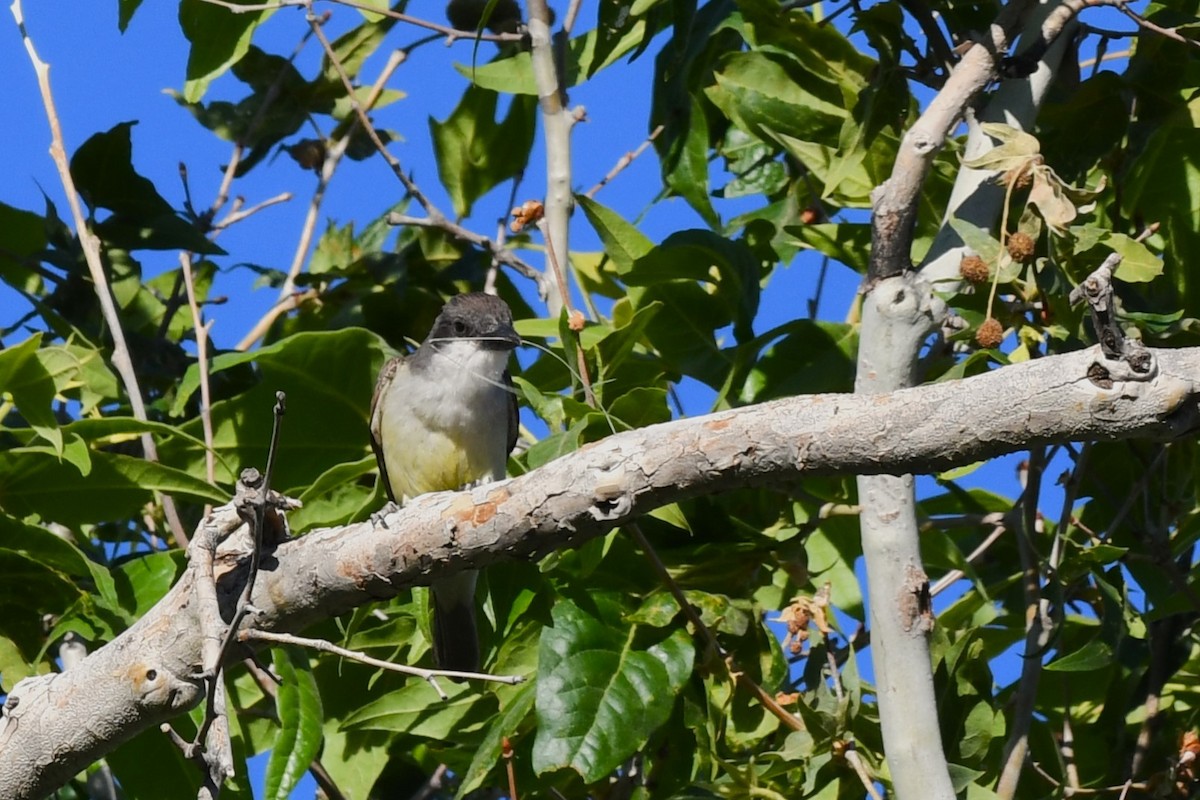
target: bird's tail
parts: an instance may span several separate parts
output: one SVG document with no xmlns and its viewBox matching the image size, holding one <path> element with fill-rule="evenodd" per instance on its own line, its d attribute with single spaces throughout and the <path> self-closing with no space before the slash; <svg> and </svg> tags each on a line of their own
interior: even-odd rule
<svg viewBox="0 0 1200 800">
<path fill-rule="evenodd" d="M 476 624 L 475 589 L 478 575 L 477 571 L 465 571 L 432 583 L 434 617 L 433 622 L 433 642 L 435 661 L 439 668 L 447 670 L 475 672 L 480 668 L 480 651 Z"/>
</svg>

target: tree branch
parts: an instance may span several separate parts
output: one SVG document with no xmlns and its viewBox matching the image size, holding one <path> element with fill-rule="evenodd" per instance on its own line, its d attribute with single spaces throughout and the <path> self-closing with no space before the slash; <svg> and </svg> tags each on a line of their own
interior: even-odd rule
<svg viewBox="0 0 1200 800">
<path fill-rule="evenodd" d="M 1072 440 L 1144 438 L 1172 439 L 1200 427 L 1200 348 L 1148 351 L 1154 360 L 1150 373 L 1135 375 L 1120 362 L 1103 362 L 1114 382 L 1104 389 L 1085 377 L 1102 357 L 1095 348 L 1013 365 L 980 376 L 877 395 L 806 395 L 615 434 L 525 475 L 462 492 L 425 494 L 389 516 L 387 529 L 366 523 L 318 530 L 279 545 L 263 563 L 251 601 L 258 610 L 256 629 L 290 632 L 438 577 L 511 558 L 532 559 L 585 541 L 665 504 L 738 487 L 784 485 L 815 474 L 930 472 L 1044 444 Z M 200 700 L 201 634 L 194 597 L 194 578 L 189 570 L 163 600 L 126 631 L 63 674 L 30 678 L 14 687 L 0 734 L 0 798 L 40 798 L 123 741 L 184 711 Z M 225 612 L 233 610 L 245 576 L 244 563 L 217 583 L 218 598 Z M 239 523 L 232 505 L 216 509 L 202 524 L 225 527 Z"/>
</svg>

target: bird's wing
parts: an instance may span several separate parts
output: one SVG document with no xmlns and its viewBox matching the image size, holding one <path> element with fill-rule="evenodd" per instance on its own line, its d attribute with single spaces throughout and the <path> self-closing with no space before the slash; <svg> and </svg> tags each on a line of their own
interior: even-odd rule
<svg viewBox="0 0 1200 800">
<path fill-rule="evenodd" d="M 394 495 L 388 474 L 382 444 L 382 435 L 381 431 L 383 407 L 383 398 L 391 384 L 404 360 L 404 356 L 397 356 L 388 360 L 381 369 L 375 388 L 371 403 L 370 418 L 370 433 L 371 445 L 377 460 L 379 476 L 390 500 L 396 503 L 400 502 Z"/>
<path fill-rule="evenodd" d="M 503 374 L 502 380 L 507 390 L 506 394 L 509 403 L 508 412 L 508 425 L 505 455 L 512 453 L 519 435 L 519 414 L 517 397 L 514 382 L 507 368 Z M 496 477 L 502 478 L 503 474 Z"/>
</svg>

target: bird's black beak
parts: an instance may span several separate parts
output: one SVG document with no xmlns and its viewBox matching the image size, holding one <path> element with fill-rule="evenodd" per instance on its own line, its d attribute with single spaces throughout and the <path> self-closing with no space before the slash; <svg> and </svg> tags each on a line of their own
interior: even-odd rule
<svg viewBox="0 0 1200 800">
<path fill-rule="evenodd" d="M 521 344 L 521 340 L 512 325 L 507 323 L 498 323 L 495 327 L 487 331 L 479 338 L 483 348 L 495 350 L 513 350 Z"/>
</svg>

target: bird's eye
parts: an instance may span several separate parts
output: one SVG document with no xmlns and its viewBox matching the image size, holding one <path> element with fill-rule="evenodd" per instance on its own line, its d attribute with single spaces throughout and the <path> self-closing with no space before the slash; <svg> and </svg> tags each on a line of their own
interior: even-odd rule
<svg viewBox="0 0 1200 800">
<path fill-rule="evenodd" d="M 455 320 L 452 327 L 455 334 L 460 336 L 466 333 L 466 326 L 464 322 L 460 320 Z"/>
</svg>

